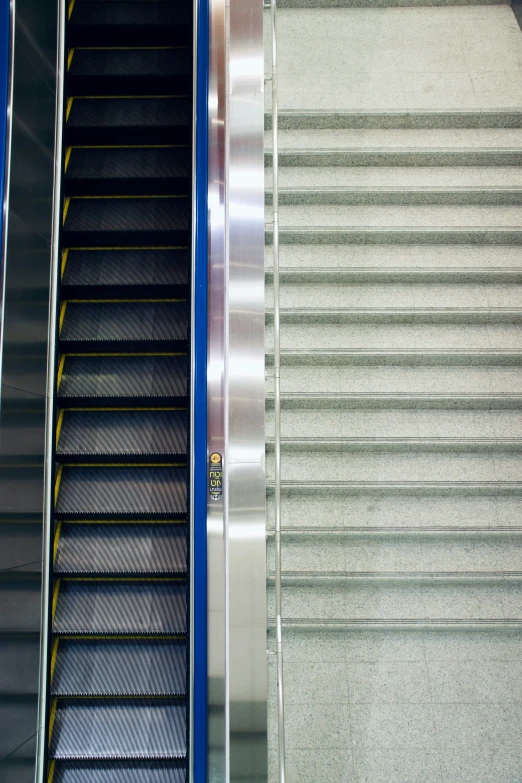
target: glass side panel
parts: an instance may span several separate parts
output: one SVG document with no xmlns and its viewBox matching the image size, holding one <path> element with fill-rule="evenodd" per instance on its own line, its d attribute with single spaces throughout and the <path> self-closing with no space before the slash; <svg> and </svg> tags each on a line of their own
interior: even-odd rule
<svg viewBox="0 0 522 783">
<path fill-rule="evenodd" d="M 278 10 L 280 295 L 281 315 L 282 608 L 285 697 L 286 781 L 295 783 L 518 783 L 522 778 L 522 342 L 521 338 L 522 214 L 519 207 L 522 184 L 522 33 L 509 4 L 399 0 L 284 0 Z M 274 615 L 274 427 L 272 362 L 267 371 L 268 584 L 269 608 L 269 781 L 278 781 L 278 725 Z M 268 357 L 273 354 L 271 82 L 267 82 L 266 163 L 267 218 L 266 291 Z M 265 10 L 266 75 L 271 76 L 270 10 Z"/>
</svg>

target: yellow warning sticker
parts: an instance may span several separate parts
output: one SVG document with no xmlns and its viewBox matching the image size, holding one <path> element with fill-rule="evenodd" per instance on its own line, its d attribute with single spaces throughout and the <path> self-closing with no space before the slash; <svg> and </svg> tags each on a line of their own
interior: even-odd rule
<svg viewBox="0 0 522 783">
<path fill-rule="evenodd" d="M 210 455 L 209 462 L 209 492 L 211 499 L 217 501 L 222 495 L 222 487 L 223 471 L 222 454 L 215 452 Z"/>
</svg>

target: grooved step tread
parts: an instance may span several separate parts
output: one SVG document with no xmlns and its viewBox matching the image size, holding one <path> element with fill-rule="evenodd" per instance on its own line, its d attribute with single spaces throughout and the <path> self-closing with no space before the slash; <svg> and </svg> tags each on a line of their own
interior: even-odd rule
<svg viewBox="0 0 522 783">
<path fill-rule="evenodd" d="M 58 399 L 61 406 L 78 404 L 100 405 L 111 403 L 134 406 L 150 402 L 166 404 L 173 400 L 177 404 L 187 404 L 187 356 L 66 356 L 58 389 Z"/>
<path fill-rule="evenodd" d="M 61 579 L 53 622 L 53 633 L 60 635 L 81 635 L 86 636 L 109 635 L 139 635 L 184 634 L 186 630 L 186 619 L 187 601 L 185 584 L 172 581 L 107 581 L 101 580 L 69 581 Z"/>
<path fill-rule="evenodd" d="M 175 524 L 108 524 L 68 524 L 61 525 L 54 563 L 54 572 L 56 576 L 79 575 L 168 575 L 185 574 L 187 569 L 187 529 L 185 525 Z"/>
<path fill-rule="evenodd" d="M 73 147 L 71 153 L 65 176 L 65 195 L 117 195 L 123 193 L 141 195 L 149 191 L 158 194 L 171 194 L 187 195 L 191 186 L 191 148 L 142 147 L 116 148 L 89 148 Z"/>
<path fill-rule="evenodd" d="M 111 46 L 116 42 L 121 46 L 186 45 L 192 38 L 192 13 L 190 4 L 173 3 L 166 0 L 113 0 L 109 3 L 99 0 L 75 0 L 68 23 L 68 42 L 70 46 L 92 45 L 103 46 Z"/>
<path fill-rule="evenodd" d="M 162 302 L 68 302 L 60 333 L 60 346 L 64 351 L 77 349 L 81 350 L 86 346 L 112 348 L 124 350 L 139 350 L 140 346 L 154 345 L 157 350 L 171 350 L 185 346 L 187 338 L 187 302 Z"/>
<path fill-rule="evenodd" d="M 186 783 L 186 773 L 184 764 L 177 762 L 156 760 L 152 762 L 138 760 L 128 761 L 119 761 L 69 761 L 65 764 L 56 761 L 53 783 Z"/>
<path fill-rule="evenodd" d="M 134 299 L 138 291 L 140 296 L 169 295 L 182 295 L 188 299 L 189 268 L 190 260 L 188 250 L 161 249 L 151 250 L 122 250 L 68 250 L 64 271 L 61 281 L 61 290 L 62 298 L 106 298 L 115 296 L 119 299 L 123 293 Z"/>
<path fill-rule="evenodd" d="M 132 456 L 186 456 L 188 416 L 186 411 L 65 411 L 63 415 L 56 452 L 59 459 L 63 461 L 74 455 L 81 457 L 101 456 L 110 457 L 121 455 Z"/>
<path fill-rule="evenodd" d="M 184 645 L 172 641 L 156 640 L 152 641 L 74 640 L 62 638 L 59 643 L 51 690 L 52 695 L 61 697 L 74 696 L 184 696 L 186 692 L 186 680 L 187 652 Z"/>
<path fill-rule="evenodd" d="M 117 467 L 95 466 L 91 467 L 65 466 L 62 472 L 55 508 L 55 515 L 59 518 L 69 517 L 78 519 L 91 518 L 104 519 L 108 517 L 123 518 L 183 518 L 186 513 L 186 469 L 177 467 L 139 467 L 133 466 Z"/>
<path fill-rule="evenodd" d="M 164 759 L 185 757 L 186 727 L 186 705 L 163 699 L 130 701 L 108 700 L 93 707 L 91 702 L 65 699 L 58 702 L 49 756 L 54 759 Z"/>
</svg>

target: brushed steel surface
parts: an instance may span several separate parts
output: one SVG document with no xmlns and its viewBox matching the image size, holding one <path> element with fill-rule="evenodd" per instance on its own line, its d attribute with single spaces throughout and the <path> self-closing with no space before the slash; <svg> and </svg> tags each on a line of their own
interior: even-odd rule
<svg viewBox="0 0 522 783">
<path fill-rule="evenodd" d="M 264 422 L 264 160 L 263 155 L 264 73 L 262 4 L 253 0 L 211 0 L 211 53 L 209 109 L 210 150 L 209 165 L 209 290 L 208 425 L 208 451 L 223 454 L 224 482 L 222 498 L 208 503 L 209 776 L 210 781 L 267 780 L 266 593 Z"/>
<path fill-rule="evenodd" d="M 225 345 L 224 320 L 225 308 L 225 171 L 226 138 L 225 133 L 226 107 L 226 29 L 225 0 L 210 0 L 209 36 L 210 40 L 208 117 L 209 131 L 208 208 L 208 335 L 207 387 L 207 458 L 214 452 L 224 455 L 225 444 L 224 375 Z M 223 496 L 214 500 L 207 494 L 207 579 L 208 705 L 208 777 L 211 783 L 223 783 L 227 774 L 227 716 L 225 672 L 226 660 L 226 543 Z"/>
<path fill-rule="evenodd" d="M 229 96 L 228 117 L 229 151 L 227 185 L 228 226 L 227 282 L 228 286 L 226 388 L 227 424 L 225 514 L 228 529 L 229 639 L 228 687 L 229 711 L 230 780 L 252 781 L 267 779 L 267 676 L 266 653 L 266 551 L 264 430 L 264 76 L 263 7 L 259 0 L 231 0 L 229 22 Z"/>
</svg>

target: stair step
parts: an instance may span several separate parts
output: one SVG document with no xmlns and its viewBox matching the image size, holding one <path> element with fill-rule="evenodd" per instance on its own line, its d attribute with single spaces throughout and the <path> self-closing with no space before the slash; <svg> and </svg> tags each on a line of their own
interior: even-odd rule
<svg viewBox="0 0 522 783">
<path fill-rule="evenodd" d="M 149 192 L 155 194 L 186 195 L 191 191 L 191 152 L 189 147 L 180 147 L 153 146 L 139 148 L 132 146 L 128 148 L 72 147 L 65 175 L 64 184 L 66 196 L 107 195 L 142 195 Z"/>
<path fill-rule="evenodd" d="M 184 634 L 186 630 L 186 584 L 170 580 L 142 580 L 112 581 L 83 579 L 78 581 L 61 579 L 53 621 L 53 633 L 60 635 L 100 636 Z"/>
<path fill-rule="evenodd" d="M 134 465 L 116 466 L 66 466 L 62 468 L 55 506 L 55 514 L 56 518 L 89 519 L 155 519 L 159 518 L 184 519 L 186 514 L 186 470 L 175 465 L 167 467 Z"/>
<path fill-rule="evenodd" d="M 440 187 L 431 186 L 419 187 L 338 187 L 322 188 L 310 187 L 284 187 L 279 190 L 279 205 L 352 205 L 356 206 L 369 205 L 401 205 L 405 206 L 420 205 L 509 205 L 522 204 L 522 188 L 514 187 Z M 265 204 L 272 204 L 272 194 L 268 189 L 265 193 Z"/>
<path fill-rule="evenodd" d="M 186 647 L 174 641 L 156 640 L 152 641 L 74 640 L 63 638 L 58 641 L 56 661 L 52 680 L 51 695 L 60 697 L 99 696 L 184 696 L 186 692 Z"/>
<path fill-rule="evenodd" d="M 522 353 L 514 351 L 497 351 L 479 350 L 475 351 L 455 350 L 434 350 L 430 351 L 420 350 L 389 351 L 369 350 L 322 350 L 312 350 L 295 351 L 285 350 L 281 352 L 281 366 L 420 366 L 509 367 L 517 367 L 522 365 Z M 266 362 L 269 367 L 273 365 L 273 355 L 267 351 Z"/>
<path fill-rule="evenodd" d="M 510 394 L 446 394 L 362 393 L 355 394 L 326 392 L 319 394 L 295 392 L 281 394 L 281 409 L 300 411 L 369 409 L 374 410 L 401 410 L 408 409 L 423 411 L 432 409 L 445 410 L 484 410 L 488 411 L 501 410 L 522 410 L 522 395 Z M 265 399 L 267 410 L 272 410 L 274 405 L 274 396 L 268 394 Z"/>
<path fill-rule="evenodd" d="M 67 78 L 69 94 L 76 96 L 105 94 L 114 95 L 145 94 L 149 95 L 171 93 L 190 93 L 192 89 L 192 48 L 187 46 L 135 47 L 127 49 L 97 46 L 84 48 L 79 47 L 70 50 L 69 54 Z"/>
<path fill-rule="evenodd" d="M 444 148 L 427 148 L 389 147 L 384 149 L 380 147 L 324 148 L 282 148 L 279 153 L 279 165 L 283 167 L 288 166 L 300 167 L 307 166 L 337 166 L 341 167 L 362 166 L 447 166 L 451 167 L 468 166 L 522 166 L 522 150 L 517 144 L 517 147 L 482 148 L 478 147 Z M 272 153 L 268 150 L 265 154 L 265 166 L 272 167 Z"/>
<path fill-rule="evenodd" d="M 54 783 L 76 783 L 80 780 L 86 779 L 91 783 L 167 783 L 185 783 L 186 777 L 186 771 L 184 762 L 154 760 L 154 762 L 139 760 L 126 761 L 119 759 L 112 762 L 106 760 L 100 761 L 77 761 L 55 762 Z"/>
<path fill-rule="evenodd" d="M 522 323 L 522 309 L 488 307 L 476 308 L 468 307 L 453 308 L 449 307 L 407 308 L 331 308 L 327 309 L 311 308 L 283 308 L 280 312 L 280 323 L 285 324 L 426 324 L 518 324 Z M 273 310 L 265 310 L 265 322 L 272 324 L 274 320 Z"/>
<path fill-rule="evenodd" d="M 106 197 L 72 197 L 64 209 L 64 222 L 62 234 L 65 247 L 149 247 L 188 246 L 190 239 L 190 204 L 187 198 L 178 196 L 146 197 L 135 196 L 128 198 Z"/>
<path fill-rule="evenodd" d="M 392 110 L 374 111 L 365 110 L 332 112 L 312 110 L 307 111 L 286 109 L 279 112 L 279 126 L 280 130 L 313 129 L 411 129 L 482 128 L 522 128 L 522 111 L 514 108 L 500 108 L 496 109 L 445 109 L 396 111 Z M 265 130 L 272 130 L 272 114 L 268 111 L 265 115 Z"/>
<path fill-rule="evenodd" d="M 328 244 L 339 245 L 373 244 L 388 245 L 456 245 L 460 244 L 499 245 L 522 245 L 522 228 L 515 226 L 498 226 L 484 227 L 480 225 L 464 227 L 432 226 L 411 226 L 401 225 L 372 227 L 351 225 L 347 226 L 333 225 L 332 227 L 286 226 L 280 228 L 279 240 L 281 244 L 316 245 Z M 265 232 L 266 244 L 272 244 L 273 239 L 270 227 Z"/>
<path fill-rule="evenodd" d="M 440 153 L 446 151 L 452 154 L 458 154 L 463 151 L 494 152 L 519 150 L 522 145 L 522 128 L 510 127 L 506 128 L 444 128 L 438 129 L 426 128 L 374 129 L 370 128 L 324 129 L 303 128 L 296 130 L 280 129 L 278 136 L 279 153 L 294 152 L 298 150 L 328 152 L 354 150 L 361 152 L 368 148 L 370 153 L 379 152 L 397 152 L 401 150 L 408 152 Z M 271 154 L 273 138 L 271 132 L 265 132 L 265 150 Z"/>
<path fill-rule="evenodd" d="M 117 302 L 97 301 L 91 302 L 69 301 L 63 311 L 63 320 L 60 331 L 60 346 L 62 351 L 106 352 L 113 351 L 140 351 L 155 350 L 173 351 L 186 348 L 187 334 L 187 303 L 182 301 L 163 301 L 131 301 Z"/>
<path fill-rule="evenodd" d="M 65 131 L 65 143 L 71 145 L 120 144 L 124 140 L 126 144 L 190 144 L 192 140 L 192 113 L 191 98 L 172 95 L 166 97 L 148 96 L 136 98 L 110 96 L 91 98 L 69 98 Z"/>
<path fill-rule="evenodd" d="M 128 411 L 94 411 L 66 410 L 60 415 L 58 427 L 56 453 L 57 461 L 71 463 L 76 460 L 82 462 L 125 460 L 145 457 L 147 461 L 165 461 L 165 458 L 187 458 L 187 434 L 188 418 L 187 411 L 166 410 Z"/>
<path fill-rule="evenodd" d="M 149 250 L 130 250 L 126 249 L 104 250 L 80 250 L 70 249 L 62 260 L 61 297 L 65 300 L 71 299 L 136 298 L 137 293 L 142 297 L 166 296 L 188 298 L 189 289 L 188 282 L 189 256 L 188 250 L 163 249 Z"/>
<path fill-rule="evenodd" d="M 415 268 L 407 267 L 358 267 L 308 267 L 304 264 L 302 268 L 282 267 L 279 275 L 280 283 L 294 285 L 301 283 L 318 285 L 325 284 L 336 286 L 349 283 L 362 283 L 371 284 L 374 289 L 376 285 L 403 284 L 454 284 L 477 283 L 491 285 L 500 283 L 520 284 L 522 280 L 522 267 L 489 268 L 483 267 L 466 267 L 456 268 L 440 267 L 428 268 L 420 266 Z M 273 271 L 265 266 L 265 281 L 267 285 L 273 283 Z M 286 288 L 281 291 L 281 302 L 286 293 Z M 285 251 L 291 250 L 295 251 L 297 248 L 285 247 Z M 324 247 L 321 254 L 328 260 Z M 406 254 L 406 250 L 414 248 L 400 248 Z"/>
<path fill-rule="evenodd" d="M 456 481 L 452 480 L 442 481 L 373 481 L 369 480 L 355 481 L 344 480 L 316 481 L 282 480 L 281 485 L 281 493 L 285 496 L 297 495 L 309 497 L 319 495 L 346 497 L 354 496 L 390 496 L 405 495 L 420 498 L 465 496 L 504 497 L 518 497 L 522 495 L 522 482 L 501 480 L 495 481 Z M 273 481 L 268 480 L 267 485 L 267 491 L 269 495 L 274 494 Z"/>
<path fill-rule="evenodd" d="M 307 455 L 326 453 L 346 454 L 361 453 L 377 453 L 388 454 L 392 453 L 455 454 L 522 453 L 522 439 L 512 438 L 457 438 L 451 437 L 429 438 L 397 437 L 377 438 L 323 437 L 319 438 L 303 437 L 282 437 L 281 442 L 281 451 L 286 454 L 303 453 Z M 268 440 L 266 444 L 268 454 L 274 453 L 274 440 Z"/>
<path fill-rule="evenodd" d="M 186 705 L 163 699 L 151 700 L 102 700 L 93 710 L 91 701 L 63 699 L 58 702 L 49 754 L 51 759 L 65 760 L 94 759 L 157 759 L 184 758 L 186 754 Z"/>
<path fill-rule="evenodd" d="M 115 42 L 120 46 L 162 46 L 186 45 L 192 38 L 192 10 L 190 5 L 166 2 L 162 0 L 113 0 L 109 3 L 99 0 L 75 0 L 68 22 L 68 46 L 114 46 Z"/>
</svg>

